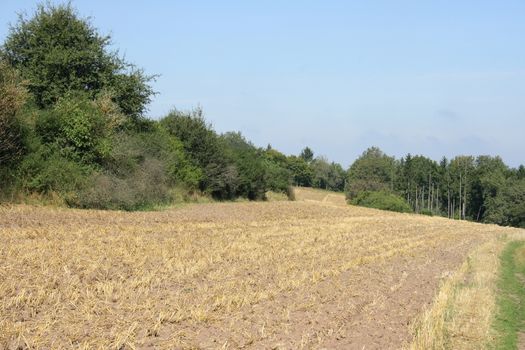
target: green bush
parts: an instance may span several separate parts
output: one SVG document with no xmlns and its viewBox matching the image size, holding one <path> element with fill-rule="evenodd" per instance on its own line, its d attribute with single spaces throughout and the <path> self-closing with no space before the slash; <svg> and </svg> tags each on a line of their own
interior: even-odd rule
<svg viewBox="0 0 525 350">
<path fill-rule="evenodd" d="M 389 192 L 383 191 L 363 191 L 358 194 L 351 202 L 353 204 L 366 207 L 379 209 L 384 210 L 400 212 L 412 212 L 411 208 L 405 200 L 401 197 Z"/>
<path fill-rule="evenodd" d="M 266 178 L 266 174 L 264 166 L 263 158 L 258 149 L 244 138 L 240 133 L 232 132 L 228 132 L 220 136 L 221 146 L 229 163 L 228 168 L 232 168 L 231 173 L 235 172 L 235 176 L 232 180 L 228 182 L 231 190 L 231 197 L 244 197 L 253 200 L 258 200 L 265 199 L 265 194 L 267 190 Z"/>
<path fill-rule="evenodd" d="M 427 209 L 423 209 L 418 213 L 422 215 L 433 216 L 433 212 L 431 210 Z"/>
<path fill-rule="evenodd" d="M 36 121 L 36 134 L 41 137 L 43 142 L 49 144 L 55 144 L 60 148 L 63 155 L 68 158 L 76 161 L 80 161 L 87 164 L 92 163 L 101 163 L 105 157 L 109 156 L 110 148 L 110 137 L 113 131 L 112 125 L 99 107 L 96 102 L 89 100 L 85 95 L 79 94 L 70 94 L 63 98 L 50 110 L 42 111 Z"/>
<path fill-rule="evenodd" d="M 269 147 L 262 153 L 263 161 L 263 166 L 266 173 L 265 177 L 268 190 L 276 192 L 287 193 L 288 189 L 292 182 L 292 175 L 291 171 L 287 169 L 287 157 L 283 154 Z"/>
<path fill-rule="evenodd" d="M 40 145 L 37 149 L 30 153 L 22 160 L 18 170 L 18 187 L 24 192 L 35 192 L 43 194 L 59 193 L 65 198 L 73 195 L 78 191 L 83 188 L 89 176 L 92 172 L 93 168 L 71 160 L 63 156 L 60 149 L 55 145 Z"/>
<path fill-rule="evenodd" d="M 201 109 L 197 109 L 188 113 L 175 110 L 170 113 L 160 121 L 161 126 L 167 130 L 170 135 L 174 136 L 183 143 L 184 150 L 192 164 L 202 170 L 202 176 L 199 181 L 199 189 L 209 194 L 216 199 L 231 199 L 235 197 L 238 183 L 238 171 L 237 167 L 229 162 L 218 136 L 209 124 L 205 120 Z"/>
<path fill-rule="evenodd" d="M 24 152 L 22 127 L 19 121 L 16 117 L 26 100 L 27 93 L 15 70 L 8 66 L 4 61 L 0 59 L 0 167 L 5 166 L 19 159 Z"/>
<path fill-rule="evenodd" d="M 182 186 L 187 188 L 190 192 L 196 190 L 202 177 L 202 173 L 201 169 L 193 165 L 187 158 L 182 144 L 178 139 L 167 132 L 157 124 L 154 124 L 149 132 L 129 133 L 122 132 L 116 135 L 113 139 L 111 151 L 107 160 L 104 164 L 104 168 L 118 177 L 126 177 L 133 173 L 141 163 L 147 158 L 157 159 L 162 162 L 166 173 L 167 181 L 170 186 Z"/>
</svg>

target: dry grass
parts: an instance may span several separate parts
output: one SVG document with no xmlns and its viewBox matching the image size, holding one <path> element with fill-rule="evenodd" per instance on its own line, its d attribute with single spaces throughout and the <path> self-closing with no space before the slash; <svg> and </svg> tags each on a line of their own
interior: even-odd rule
<svg viewBox="0 0 525 350">
<path fill-rule="evenodd" d="M 492 237 L 485 243 L 474 250 L 460 268 L 445 280 L 431 307 L 424 312 L 414 323 L 414 339 L 410 349 L 483 349 L 489 347 L 496 335 L 492 327 L 496 310 L 497 284 L 500 265 L 500 256 L 506 244 L 512 239 L 525 238 L 524 231 L 514 230 L 507 234 Z"/>
<path fill-rule="evenodd" d="M 289 200 L 286 194 L 284 193 L 269 191 L 270 192 L 266 192 L 266 197 L 267 201 L 271 202 L 280 201 L 287 201 Z"/>
<path fill-rule="evenodd" d="M 350 338 L 357 320 L 363 317 L 362 327 L 374 320 L 364 317 L 389 305 L 390 300 L 406 286 L 407 294 L 414 289 L 410 284 L 428 279 L 429 292 L 421 295 L 421 303 L 432 297 L 434 274 L 455 264 L 441 253 L 446 250 L 459 260 L 473 246 L 490 240 L 490 236 L 511 230 L 437 218 L 393 213 L 344 205 L 344 199 L 333 194 L 316 202 L 310 198 L 304 201 L 288 202 L 203 204 L 159 212 L 127 213 L 24 206 L 0 206 L 0 349 L 51 348 L 104 348 L 125 349 L 162 348 L 315 347 Z M 418 303 L 406 317 L 411 317 L 421 307 Z M 406 340 L 409 331 L 399 336 L 396 341 Z M 298 190 L 298 199 L 305 195 L 304 190 Z"/>
<path fill-rule="evenodd" d="M 303 187 L 295 187 L 294 189 L 297 199 L 299 200 L 311 202 L 317 202 L 325 203 L 342 206 L 346 204 L 346 200 L 344 194 L 320 189 L 315 189 Z"/>
</svg>

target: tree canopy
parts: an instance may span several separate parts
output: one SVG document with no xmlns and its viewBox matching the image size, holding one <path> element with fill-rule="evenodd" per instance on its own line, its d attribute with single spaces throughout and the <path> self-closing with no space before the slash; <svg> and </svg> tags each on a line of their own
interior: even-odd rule
<svg viewBox="0 0 525 350">
<path fill-rule="evenodd" d="M 118 56 L 117 52 L 109 51 L 110 36 L 100 35 L 88 19 L 79 17 L 70 4 L 61 5 L 41 4 L 32 18 L 20 16 L 18 22 L 11 28 L 3 47 L 3 58 L 20 72 L 21 76 L 28 81 L 27 88 L 32 94 L 37 105 L 41 108 L 51 107 L 64 95 L 71 91 L 81 91 L 94 98 L 103 91 L 110 93 L 125 115 L 135 119 L 142 116 L 153 94 L 153 90 L 149 84 L 153 77 L 145 75 L 142 71 Z"/>
</svg>

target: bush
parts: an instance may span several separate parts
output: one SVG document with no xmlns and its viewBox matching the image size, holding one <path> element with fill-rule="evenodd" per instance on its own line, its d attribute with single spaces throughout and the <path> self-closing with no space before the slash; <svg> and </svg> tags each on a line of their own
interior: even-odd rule
<svg viewBox="0 0 525 350">
<path fill-rule="evenodd" d="M 283 154 L 273 149 L 269 148 L 263 152 L 263 166 L 265 170 L 265 177 L 266 185 L 270 191 L 285 193 L 286 194 L 292 182 L 292 175 L 291 171 L 287 169 L 287 157 Z"/>
<path fill-rule="evenodd" d="M 150 208 L 160 204 L 165 204 L 170 203 L 171 199 L 164 167 L 162 163 L 155 159 L 146 159 L 128 178 L 119 178 L 114 175 L 97 173 L 90 179 L 89 184 L 75 199 L 68 201 L 70 205 L 83 208 L 90 208 L 120 210 L 137 210 Z"/>
<path fill-rule="evenodd" d="M 237 166 L 229 163 L 225 151 L 218 136 L 209 124 L 205 120 L 201 109 L 197 109 L 188 113 L 175 110 L 160 121 L 161 126 L 167 130 L 170 135 L 174 136 L 183 143 L 184 150 L 192 164 L 202 170 L 202 176 L 199 181 L 199 189 L 209 194 L 216 199 L 231 199 L 235 197 L 238 185 L 238 170 Z"/>
<path fill-rule="evenodd" d="M 364 152 L 351 166 L 348 171 L 348 181 L 346 185 L 346 194 L 348 199 L 352 199 L 362 192 L 384 192 L 392 188 L 393 175 L 395 171 L 395 159 L 383 153 L 379 148 L 371 147 Z"/>
<path fill-rule="evenodd" d="M 383 191 L 365 191 L 360 193 L 350 202 L 353 204 L 366 207 L 379 209 L 384 210 L 400 212 L 412 212 L 412 210 L 408 203 L 401 197 L 389 192 Z"/>
<path fill-rule="evenodd" d="M 296 199 L 294 188 L 292 186 L 288 186 L 286 192 L 288 200 L 293 201 L 297 200 Z"/>
<path fill-rule="evenodd" d="M 24 192 L 37 192 L 43 194 L 57 193 L 62 194 L 64 198 L 75 195 L 76 192 L 82 189 L 85 184 L 87 179 L 93 170 L 91 167 L 73 161 L 62 156 L 59 148 L 53 145 L 40 145 L 35 151 L 30 153 L 22 160 L 18 170 L 18 187 Z"/>
<path fill-rule="evenodd" d="M 27 93 L 14 69 L 8 66 L 4 61 L 0 60 L 0 166 L 9 164 L 13 161 L 18 160 L 24 151 L 23 142 L 22 128 L 16 116 L 25 102 Z"/>
<path fill-rule="evenodd" d="M 265 199 L 265 194 L 267 189 L 266 178 L 266 171 L 262 156 L 257 148 L 245 139 L 240 133 L 228 132 L 220 136 L 221 146 L 230 164 L 228 167 L 234 167 L 236 171 L 235 178 L 228 182 L 236 187 L 231 188 L 231 196 L 236 197 L 240 196 L 245 197 L 251 200 L 256 200 Z"/>
<path fill-rule="evenodd" d="M 113 139 L 111 152 L 104 166 L 110 173 L 122 178 L 126 177 L 133 173 L 146 158 L 151 158 L 156 159 L 162 162 L 167 176 L 168 185 L 173 186 L 185 186 L 190 192 L 196 190 L 202 177 L 202 171 L 188 160 L 185 153 L 181 142 L 175 137 L 169 134 L 156 123 L 150 131 L 130 134 L 122 132 L 116 135 Z"/>
<path fill-rule="evenodd" d="M 36 134 L 41 137 L 43 142 L 49 144 L 56 144 L 60 148 L 63 155 L 67 158 L 87 164 L 94 163 L 100 164 L 109 154 L 110 150 L 110 138 L 116 126 L 114 122 L 109 116 L 104 114 L 103 111 L 97 101 L 92 101 L 82 94 L 69 94 L 63 98 L 50 110 L 42 111 L 36 121 Z"/>
</svg>

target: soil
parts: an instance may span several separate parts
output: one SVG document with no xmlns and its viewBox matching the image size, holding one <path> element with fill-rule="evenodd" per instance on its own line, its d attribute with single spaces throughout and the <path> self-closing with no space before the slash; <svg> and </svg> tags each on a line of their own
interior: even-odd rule
<svg viewBox="0 0 525 350">
<path fill-rule="evenodd" d="M 199 348 L 286 349 L 312 348 L 319 349 L 401 349 L 411 342 L 411 323 L 420 312 L 431 304 L 439 286 L 442 277 L 459 267 L 468 252 L 479 243 L 479 239 L 473 239 L 456 246 L 439 246 L 420 253 L 417 257 L 407 256 L 385 260 L 381 265 L 364 265 L 344 273 L 336 278 L 326 280 L 318 284 L 314 288 L 297 290 L 264 303 L 248 307 L 227 320 L 197 329 L 187 328 L 186 331 L 194 335 L 196 340 L 192 345 Z"/>
</svg>

